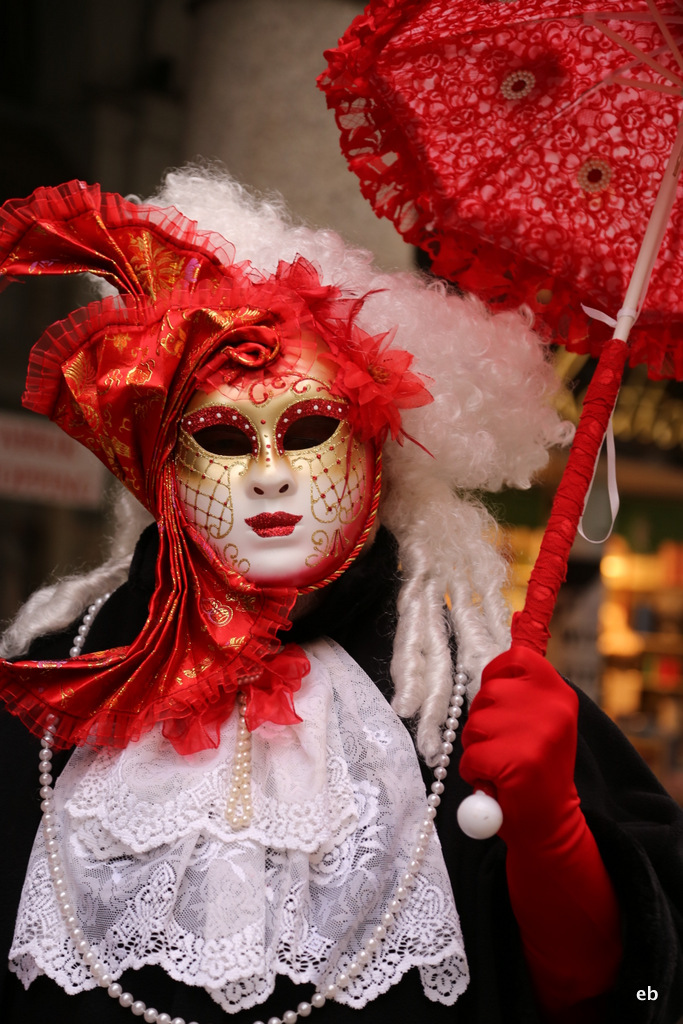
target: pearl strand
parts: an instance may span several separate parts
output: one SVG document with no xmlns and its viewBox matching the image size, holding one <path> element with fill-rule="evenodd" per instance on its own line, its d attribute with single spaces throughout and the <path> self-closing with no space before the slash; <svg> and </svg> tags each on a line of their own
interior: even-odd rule
<svg viewBox="0 0 683 1024">
<path fill-rule="evenodd" d="M 250 824 L 252 816 L 251 787 L 251 755 L 252 745 L 251 734 L 248 729 L 245 720 L 245 710 L 246 700 L 243 693 L 239 691 L 236 702 L 239 716 L 235 750 L 229 794 L 225 814 L 226 818 L 235 830 L 243 829 Z"/>
<path fill-rule="evenodd" d="M 89 606 L 70 648 L 70 657 L 75 657 L 80 655 L 87 636 L 93 622 L 100 609 L 111 595 L 109 592 L 98 598 Z"/>
<path fill-rule="evenodd" d="M 295 1024 L 299 1019 L 308 1017 L 314 1008 L 321 1009 L 328 1000 L 333 1000 L 371 961 L 394 924 L 397 914 L 409 895 L 424 858 L 444 789 L 444 784 L 462 711 L 468 678 L 462 665 L 457 664 L 448 714 L 442 735 L 441 753 L 437 759 L 431 791 L 427 799 L 427 810 L 411 853 L 407 871 L 402 875 L 397 889 L 369 939 L 345 972 L 339 972 L 333 982 L 315 991 L 310 1001 L 301 1001 L 295 1010 L 287 1010 L 281 1017 L 270 1017 L 266 1024 Z M 58 904 L 66 927 L 80 956 L 98 985 L 113 999 L 149 1024 L 186 1024 L 185 1019 L 160 1012 L 137 999 L 109 974 L 88 943 L 70 901 L 58 844 L 51 769 L 52 750 L 56 728 L 55 716 L 49 715 L 47 731 L 42 735 L 39 771 L 42 823 L 49 868 Z M 234 784 L 237 761 L 236 756 L 232 779 Z M 243 717 L 243 701 L 239 705 Z M 260 1019 L 253 1024 L 265 1024 Z"/>
</svg>

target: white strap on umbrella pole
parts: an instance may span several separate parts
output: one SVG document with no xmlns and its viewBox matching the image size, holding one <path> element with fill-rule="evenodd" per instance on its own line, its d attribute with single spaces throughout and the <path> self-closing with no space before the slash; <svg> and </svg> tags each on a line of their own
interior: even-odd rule
<svg viewBox="0 0 683 1024">
<path fill-rule="evenodd" d="M 629 283 L 623 305 L 616 320 L 601 311 L 582 305 L 584 312 L 592 318 L 601 320 L 614 328 L 613 337 L 626 342 L 633 324 L 637 318 L 644 302 L 652 273 L 669 220 L 670 214 L 676 195 L 678 181 L 683 164 L 683 118 L 680 123 L 671 153 Z M 583 527 L 583 516 L 579 527 L 579 534 L 593 543 L 603 543 L 611 534 L 619 507 L 619 501 L 616 478 L 614 440 L 611 418 L 606 438 L 608 457 L 608 489 L 612 521 L 607 536 L 594 540 L 586 536 Z M 586 498 L 586 506 L 591 492 L 597 466 L 597 459 L 593 477 Z"/>
</svg>

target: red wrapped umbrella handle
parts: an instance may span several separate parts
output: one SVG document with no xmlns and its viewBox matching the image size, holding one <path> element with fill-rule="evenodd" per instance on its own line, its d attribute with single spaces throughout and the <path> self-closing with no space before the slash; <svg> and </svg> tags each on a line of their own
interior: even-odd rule
<svg viewBox="0 0 683 1024">
<path fill-rule="evenodd" d="M 550 634 L 549 626 L 559 589 L 566 576 L 568 557 L 574 541 L 601 446 L 617 399 L 629 348 L 624 341 L 614 338 L 604 346 L 584 400 L 582 411 L 567 465 L 554 499 L 549 519 L 538 556 L 529 581 L 524 609 L 514 615 L 512 625 L 512 642 L 530 647 L 544 656 Z"/>
<path fill-rule="evenodd" d="M 568 558 L 584 507 L 586 496 L 593 476 L 595 464 L 617 399 L 628 351 L 626 342 L 613 337 L 604 347 L 584 400 L 582 411 L 567 465 L 554 499 L 551 512 L 539 553 L 529 581 L 524 609 L 512 618 L 512 642 L 532 648 L 544 656 L 550 634 L 549 626 L 559 589 L 566 576 Z M 495 799 L 478 786 L 473 794 L 461 803 L 457 816 L 460 827 L 470 838 L 481 839 L 488 838 L 497 832 L 502 822 L 502 813 Z M 490 791 L 491 785 L 483 784 Z"/>
<path fill-rule="evenodd" d="M 578 526 L 598 455 L 618 394 L 628 351 L 626 343 L 632 326 L 645 299 L 650 278 L 664 235 L 675 199 L 683 158 L 683 120 L 681 120 L 631 276 L 622 307 L 618 314 L 613 339 L 602 348 L 597 367 L 588 389 L 566 469 L 554 500 L 549 520 L 538 557 L 530 578 L 524 610 L 512 619 L 512 641 L 531 647 L 544 656 L 549 636 L 549 625 L 559 587 L 565 578 L 568 557 Z"/>
</svg>

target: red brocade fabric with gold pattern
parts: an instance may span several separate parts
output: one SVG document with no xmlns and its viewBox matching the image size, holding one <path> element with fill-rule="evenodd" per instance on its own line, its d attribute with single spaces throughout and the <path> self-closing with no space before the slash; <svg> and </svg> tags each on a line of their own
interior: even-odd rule
<svg viewBox="0 0 683 1024">
<path fill-rule="evenodd" d="M 177 497 L 175 474 L 169 458 L 176 441 L 178 421 L 193 392 L 211 375 L 211 365 L 234 364 L 235 370 L 274 366 L 294 351 L 303 330 L 321 335 L 338 361 L 369 369 L 362 347 L 374 339 L 352 333 L 351 323 L 363 300 L 343 298 L 337 289 L 322 285 L 314 268 L 301 257 L 266 278 L 248 264 L 233 264 L 233 247 L 221 237 L 202 231 L 174 210 L 140 206 L 77 181 L 57 188 L 38 189 L 31 198 L 6 204 L 0 215 L 0 282 L 21 276 L 89 272 L 102 276 L 121 292 L 82 309 L 47 329 L 32 351 L 24 399 L 27 408 L 46 415 L 93 452 L 156 517 L 160 541 L 156 587 L 145 627 L 133 645 L 53 663 L 20 661 L 0 664 L 0 701 L 36 732 L 44 730 L 52 713 L 58 717 L 57 743 L 124 746 L 161 720 L 164 733 L 182 754 L 217 745 L 219 727 L 232 710 L 238 690 L 246 696 L 245 718 L 251 730 L 266 720 L 282 724 L 298 721 L 292 698 L 309 666 L 303 651 L 293 645 L 282 646 L 275 633 L 285 628 L 298 591 L 285 587 L 260 588 L 226 567 L 184 519 Z M 357 415 L 358 428 L 378 441 L 401 433 L 396 405 L 424 404 L 431 396 L 405 363 L 405 386 L 397 386 L 394 404 L 370 425 Z"/>
</svg>

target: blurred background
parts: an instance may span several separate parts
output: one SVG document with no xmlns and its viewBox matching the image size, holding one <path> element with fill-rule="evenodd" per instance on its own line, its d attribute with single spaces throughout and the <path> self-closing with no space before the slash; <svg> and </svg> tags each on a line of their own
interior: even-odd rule
<svg viewBox="0 0 683 1024">
<path fill-rule="evenodd" d="M 314 81 L 326 64 L 323 55 L 364 5 L 350 0 L 119 0 L 115 6 L 102 0 L 0 0 L 0 37 L 4 42 L 0 73 L 0 202 L 77 176 L 123 194 L 151 195 L 166 169 L 194 159 L 220 160 L 235 177 L 263 191 L 281 191 L 294 213 L 314 225 L 334 227 L 349 240 L 371 249 L 386 270 L 415 267 L 415 255 L 388 222 L 376 219 L 341 156 L 335 124 Z M 678 801 L 683 802 L 683 386 L 675 382 L 649 382 L 641 369 L 627 374 L 614 421 L 621 506 L 613 534 L 601 544 L 577 541 L 553 625 L 549 654 L 555 665 L 592 695 L 621 726 Z M 48 579 L 92 566 L 101 559 L 108 528 L 106 475 L 95 460 L 41 418 L 21 411 L 21 398 L 29 349 L 46 326 L 85 301 L 77 281 L 44 279 L 8 288 L 0 303 L 0 615 L 5 622 L 32 591 Z M 495 495 L 489 503 L 504 523 L 511 568 L 510 601 L 519 608 L 564 460 L 558 455 L 531 492 Z M 557 371 L 572 384 L 561 411 L 574 420 L 592 369 L 590 360 L 562 352 L 557 357 Z M 591 537 L 606 537 L 611 519 L 603 465 L 599 467 L 586 515 L 586 530 Z"/>
</svg>

